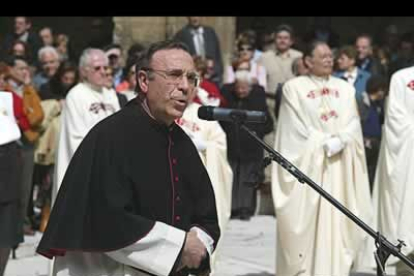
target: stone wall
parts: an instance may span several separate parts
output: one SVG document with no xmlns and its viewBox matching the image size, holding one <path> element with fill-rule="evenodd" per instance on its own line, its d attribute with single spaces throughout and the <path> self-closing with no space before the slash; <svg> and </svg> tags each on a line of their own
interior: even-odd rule
<svg viewBox="0 0 414 276">
<path fill-rule="evenodd" d="M 134 42 L 139 42 L 147 46 L 153 42 L 173 37 L 175 33 L 179 31 L 183 26 L 187 24 L 187 17 L 114 17 L 114 41 L 120 43 L 126 51 Z M 215 29 L 220 40 L 223 58 L 224 63 L 231 58 L 235 36 L 236 26 L 236 17 L 203 17 L 203 23 L 214 28 Z"/>
</svg>

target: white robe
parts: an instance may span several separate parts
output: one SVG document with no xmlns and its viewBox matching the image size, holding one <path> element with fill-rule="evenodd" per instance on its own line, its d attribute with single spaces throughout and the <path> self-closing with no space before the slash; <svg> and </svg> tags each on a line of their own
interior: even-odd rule
<svg viewBox="0 0 414 276">
<path fill-rule="evenodd" d="M 79 83 L 69 91 L 65 101 L 61 118 L 61 127 L 59 136 L 57 153 L 55 167 L 55 175 L 52 192 L 52 202 L 54 202 L 65 173 L 70 161 L 76 150 L 85 136 L 94 125 L 103 119 L 119 110 L 120 108 L 119 102 L 114 90 L 108 90 L 104 87 L 101 92 L 94 91 L 87 83 Z"/>
<path fill-rule="evenodd" d="M 375 217 L 378 229 L 391 243 L 398 244 L 397 238 L 405 241 L 406 246 L 401 249 L 404 254 L 414 253 L 414 218 L 413 214 L 414 208 L 414 125 L 414 67 L 410 67 L 399 71 L 394 74 L 391 79 L 388 102 L 387 100 L 385 121 L 377 171 L 374 184 L 374 190 L 373 194 Z M 399 260 L 391 255 L 386 264 L 393 264 Z M 374 248 L 372 243 L 370 248 Z"/>
<path fill-rule="evenodd" d="M 13 108 L 13 97 L 12 93 L 0 91 L 0 145 L 4 145 L 9 143 L 13 141 L 17 141 L 21 136 L 21 133 L 17 124 Z"/>
<path fill-rule="evenodd" d="M 208 121 L 199 119 L 197 113 L 200 106 L 198 103 L 191 103 L 186 109 L 182 117 L 176 121 L 182 128 L 192 139 L 196 145 L 201 140 L 204 145 L 200 147 L 206 148 L 198 151 L 209 175 L 213 188 L 215 196 L 218 219 L 219 226 L 221 230 L 221 241 L 231 214 L 231 203 L 233 174 L 230 166 L 227 160 L 227 148 L 226 135 L 217 121 Z M 214 264 L 220 251 L 220 240 L 212 257 L 212 267 L 214 271 Z"/>
<path fill-rule="evenodd" d="M 302 76 L 289 81 L 284 85 L 278 126 L 275 139 L 275 149 L 357 216 L 369 223 L 372 216 L 372 210 L 361 127 L 359 121 L 353 87 L 341 79 L 330 77 L 326 80 L 312 76 Z M 277 276 L 309 275 L 328 276 L 347 276 L 361 244 L 367 236 L 364 231 L 306 184 L 301 184 L 277 163 L 272 164 L 272 189 L 277 219 Z M 324 144 L 333 135 L 338 136 L 345 146 L 336 156 L 328 157 L 323 148 Z"/>
</svg>

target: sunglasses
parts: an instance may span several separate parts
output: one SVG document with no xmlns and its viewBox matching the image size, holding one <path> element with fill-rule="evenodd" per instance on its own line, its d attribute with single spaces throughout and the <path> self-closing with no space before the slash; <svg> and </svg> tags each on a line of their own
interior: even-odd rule
<svg viewBox="0 0 414 276">
<path fill-rule="evenodd" d="M 95 71 L 99 71 L 103 69 L 103 70 L 107 70 L 108 68 L 108 66 L 96 66 L 91 68 L 95 69 L 93 70 Z"/>
<path fill-rule="evenodd" d="M 254 49 L 251 47 L 241 47 L 240 46 L 239 51 L 251 51 Z"/>
</svg>

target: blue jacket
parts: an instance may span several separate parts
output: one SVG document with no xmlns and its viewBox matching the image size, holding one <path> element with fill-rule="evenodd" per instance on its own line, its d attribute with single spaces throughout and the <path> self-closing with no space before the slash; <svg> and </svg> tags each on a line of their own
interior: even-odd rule
<svg viewBox="0 0 414 276">
<path fill-rule="evenodd" d="M 362 93 L 367 90 L 366 89 L 366 85 L 368 80 L 371 76 L 372 75 L 368 72 L 357 68 L 357 74 L 355 82 L 354 81 L 354 86 L 356 91 L 356 95 L 355 96 L 357 101 L 359 105 L 362 103 Z M 337 71 L 333 73 L 333 76 L 346 80 L 347 79 L 343 76 L 345 75 L 345 71 Z"/>
</svg>

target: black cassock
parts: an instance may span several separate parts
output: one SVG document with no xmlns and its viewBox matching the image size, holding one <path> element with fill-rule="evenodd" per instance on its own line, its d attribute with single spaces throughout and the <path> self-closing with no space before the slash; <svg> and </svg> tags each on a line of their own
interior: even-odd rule
<svg viewBox="0 0 414 276">
<path fill-rule="evenodd" d="M 49 258 L 64 255 L 66 251 L 103 252 L 117 250 L 137 242 L 150 232 L 156 220 L 183 230 L 187 231 L 193 226 L 198 226 L 211 236 L 216 244 L 220 234 L 213 190 L 206 170 L 195 147 L 190 139 L 177 124 L 168 127 L 157 122 L 148 115 L 137 100 L 132 100 L 125 108 L 100 122 L 88 133 L 71 160 L 55 202 L 47 228 L 36 251 Z"/>
</svg>

